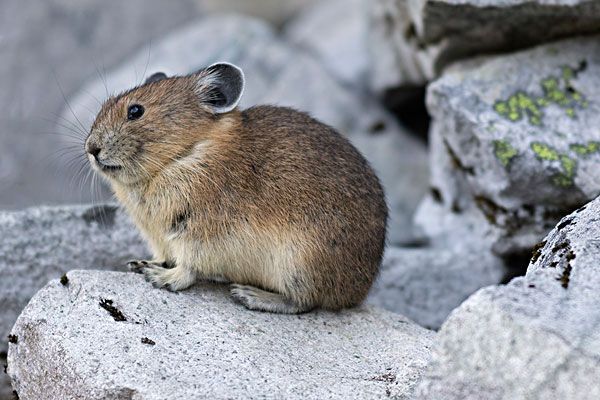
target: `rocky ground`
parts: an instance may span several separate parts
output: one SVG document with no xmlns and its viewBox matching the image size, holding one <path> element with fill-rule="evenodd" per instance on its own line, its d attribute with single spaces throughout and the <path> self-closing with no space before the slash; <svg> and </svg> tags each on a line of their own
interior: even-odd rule
<svg viewBox="0 0 600 400">
<path fill-rule="evenodd" d="M 299 0 L 275 11 L 270 0 L 258 0 L 268 21 L 244 15 L 208 15 L 229 2 L 187 1 L 167 8 L 160 2 L 144 8 L 130 1 L 128 33 L 116 30 L 123 22 L 109 17 L 117 11 L 89 1 L 72 8 L 53 0 L 31 13 L 10 0 L 0 18 L 12 33 L 0 42 L 6 89 L 0 97 L 8 112 L 2 118 L 0 157 L 0 205 L 5 208 L 91 199 L 77 184 L 78 168 L 58 158 L 59 178 L 38 160 L 42 155 L 80 145 L 79 130 L 86 131 L 99 107 L 98 100 L 136 84 L 150 73 L 184 74 L 221 59 L 242 66 L 248 81 L 241 107 L 269 102 L 303 109 L 341 131 L 365 154 L 383 180 L 391 213 L 389 241 L 379 278 L 365 306 L 339 313 L 314 312 L 294 317 L 250 312 L 232 302 L 222 286 L 205 284 L 177 294 L 153 289 L 137 275 L 124 272 L 124 262 L 148 252 L 124 213 L 112 204 L 28 208 L 21 211 L 0 213 L 0 271 L 8 278 L 0 281 L 0 360 L 7 359 L 7 373 L 0 385 L 0 398 L 10 398 L 13 387 L 22 399 L 121 398 L 244 398 L 250 393 L 259 398 L 579 399 L 600 398 L 600 314 L 596 310 L 600 256 L 598 244 L 600 119 L 600 4 L 590 0 L 375 0 L 316 0 L 298 14 Z M 61 136 L 38 135 L 48 124 L 26 117 L 31 109 L 53 113 L 51 130 Z M 100 53 L 109 65 L 90 70 L 81 58 Z M 60 70 L 62 91 L 47 90 L 54 69 Z M 43 23 L 59 17 L 65 21 L 41 35 Z M 429 125 L 427 140 L 419 133 Z M 106 201 L 106 190 L 96 196 Z"/>
</svg>

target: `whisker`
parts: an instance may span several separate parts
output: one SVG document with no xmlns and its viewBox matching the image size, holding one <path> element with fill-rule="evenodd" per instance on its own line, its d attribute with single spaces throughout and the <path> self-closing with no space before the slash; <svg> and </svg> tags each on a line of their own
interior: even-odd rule
<svg viewBox="0 0 600 400">
<path fill-rule="evenodd" d="M 152 41 L 151 38 L 149 44 L 148 49 L 148 53 L 145 67 L 144 68 L 140 82 L 139 81 L 138 85 L 142 84 L 146 75 L 149 64 L 151 52 L 152 45 Z"/>
<path fill-rule="evenodd" d="M 60 91 L 63 98 L 68 107 L 68 108 L 73 116 L 81 127 L 83 131 L 86 131 L 86 129 L 77 116 L 71 106 L 61 86 L 57 76 L 55 72 L 53 70 L 53 75 Z"/>
</svg>

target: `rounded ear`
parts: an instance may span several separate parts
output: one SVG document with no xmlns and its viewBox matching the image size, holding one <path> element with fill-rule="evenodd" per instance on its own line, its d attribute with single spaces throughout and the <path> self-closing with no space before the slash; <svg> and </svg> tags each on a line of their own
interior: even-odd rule
<svg viewBox="0 0 600 400">
<path fill-rule="evenodd" d="M 196 73 L 197 81 L 197 91 L 202 102 L 210 106 L 214 113 L 225 113 L 234 109 L 238 104 L 242 96 L 244 90 L 245 82 L 243 71 L 238 66 L 225 62 L 218 62 Z"/>
<path fill-rule="evenodd" d="M 167 76 L 165 73 L 161 72 L 157 72 L 148 77 L 144 83 L 145 84 L 146 84 L 159 81 L 167 78 Z"/>
</svg>

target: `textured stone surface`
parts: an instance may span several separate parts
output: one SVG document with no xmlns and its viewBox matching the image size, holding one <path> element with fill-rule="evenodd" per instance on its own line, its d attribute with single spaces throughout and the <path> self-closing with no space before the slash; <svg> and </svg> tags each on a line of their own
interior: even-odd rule
<svg viewBox="0 0 600 400">
<path fill-rule="evenodd" d="M 337 78 L 345 84 L 362 88 L 366 87 L 370 58 L 368 46 L 368 38 L 369 26 L 368 13 L 371 6 L 367 0 L 327 0 L 317 2 L 285 26 L 284 34 L 286 39 L 311 53 L 321 61 L 330 74 Z"/>
<path fill-rule="evenodd" d="M 470 298 L 452 314 L 439 333 L 433 352 L 433 360 L 424 379 L 417 390 L 419 399 L 597 399 L 600 395 L 600 383 L 597 378 L 600 374 L 600 311 L 597 302 L 600 285 L 600 199 L 596 199 L 583 208 L 564 218 L 536 249 L 525 277 L 516 278 L 507 285 L 482 289 Z"/>
<path fill-rule="evenodd" d="M 434 183 L 440 191 L 447 207 L 467 208 L 471 205 L 477 208 L 498 231 L 493 239 L 495 252 L 502 254 L 518 252 L 533 246 L 558 219 L 600 193 L 600 175 L 596 166 L 600 158 L 600 131 L 596 128 L 600 123 L 600 92 L 597 77 L 600 73 L 600 43 L 597 37 L 558 42 L 511 55 L 488 59 L 479 59 L 454 66 L 430 86 L 428 92 L 428 107 L 433 118 L 432 139 L 432 163 L 439 162 L 438 166 L 432 165 Z"/>
<path fill-rule="evenodd" d="M 408 398 L 429 358 L 429 346 L 433 335 L 402 316 L 367 307 L 334 313 L 318 311 L 299 316 L 252 312 L 233 302 L 224 285 L 199 285 L 187 291 L 176 293 L 154 289 L 139 274 L 92 271 L 71 271 L 66 287 L 55 279 L 37 294 L 20 316 L 12 332 L 19 340 L 9 348 L 9 373 L 20 396 L 25 399 L 67 399 L 126 398 L 149 399 L 200 398 L 214 399 L 237 398 L 296 398 L 300 399 L 353 398 Z"/>
<path fill-rule="evenodd" d="M 0 279 L 0 351 L 6 350 L 6 338 L 17 317 L 30 298 L 51 279 L 59 278 L 63 273 L 75 268 L 90 268 L 124 269 L 126 261 L 146 255 L 147 251 L 136 230 L 122 211 L 111 205 L 101 206 L 72 206 L 53 208 L 47 207 L 33 208 L 17 212 L 0 212 L 0 272 L 6 279 Z"/>
<path fill-rule="evenodd" d="M 391 212 L 390 238 L 392 242 L 412 241 L 413 236 L 411 226 L 412 213 L 426 189 L 427 164 L 425 147 L 419 141 L 404 131 L 382 108 L 373 98 L 339 84 L 315 58 L 278 39 L 273 31 L 264 23 L 250 18 L 229 16 L 208 18 L 178 30 L 162 40 L 154 43 L 150 57 L 147 51 L 141 51 L 106 76 L 106 81 L 97 79 L 86 86 L 71 102 L 72 108 L 86 126 L 91 123 L 99 106 L 95 98 L 106 98 L 106 85 L 109 92 L 119 92 L 141 82 L 144 68 L 150 73 L 162 70 L 169 74 L 185 74 L 220 60 L 236 63 L 245 70 L 247 84 L 241 103 L 242 108 L 257 104 L 267 103 L 294 107 L 305 111 L 347 135 L 367 157 L 383 179 Z M 63 118 L 69 119 L 70 110 L 66 110 Z"/>
<path fill-rule="evenodd" d="M 196 0 L 185 0 L 170 4 L 157 0 L 135 0 L 124 2 L 107 2 L 100 0 L 69 1 L 65 0 L 32 0 L 25 6 L 21 0 L 4 0 L 1 5 L 0 22 L 0 124 L 0 209 L 21 208 L 33 205 L 67 202 L 88 201 L 93 197 L 87 185 L 82 190 L 74 179 L 78 169 L 69 162 L 74 155 L 56 135 L 55 123 L 71 125 L 57 118 L 65 103 L 61 90 L 67 96 L 72 93 L 87 79 L 100 74 L 134 51 L 148 51 L 149 43 L 175 27 L 200 15 L 201 8 Z M 75 126 L 69 126 L 68 135 L 74 135 Z"/>
<path fill-rule="evenodd" d="M 451 62 L 478 54 L 513 50 L 569 36 L 600 32 L 600 3 L 592 0 L 443 0 L 377 0 L 373 6 L 372 39 L 373 59 L 381 61 L 373 63 L 373 87 L 378 90 L 414 84 L 422 84 L 436 76 Z"/>
<path fill-rule="evenodd" d="M 408 248 L 392 247 L 387 249 L 379 278 L 370 294 L 368 302 L 408 317 L 422 326 L 434 329 L 438 329 L 453 309 L 460 305 L 466 298 L 482 287 L 500 282 L 504 274 L 504 266 L 501 260 L 490 252 L 483 251 L 471 242 L 457 242 L 450 245 L 429 246 L 421 248 Z"/>
<path fill-rule="evenodd" d="M 414 29 L 410 16 L 407 0 L 373 0 L 370 9 L 371 19 L 369 33 L 369 49 L 372 61 L 369 66 L 369 86 L 377 93 L 400 87 L 422 85 L 435 75 L 431 63 L 435 55 L 429 54 L 435 51 L 420 48 L 413 43 Z"/>
</svg>

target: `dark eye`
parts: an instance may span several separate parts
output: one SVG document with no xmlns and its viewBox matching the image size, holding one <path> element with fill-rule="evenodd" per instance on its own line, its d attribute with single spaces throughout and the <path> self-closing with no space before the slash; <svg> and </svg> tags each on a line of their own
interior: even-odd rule
<svg viewBox="0 0 600 400">
<path fill-rule="evenodd" d="M 141 118 L 144 113 L 144 107 L 138 104 L 135 104 L 130 106 L 129 105 L 127 119 L 130 120 L 135 120 Z"/>
</svg>

